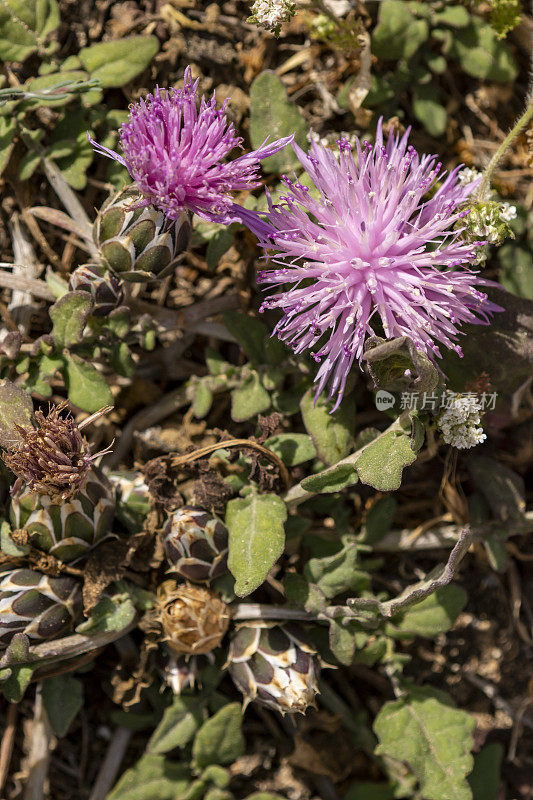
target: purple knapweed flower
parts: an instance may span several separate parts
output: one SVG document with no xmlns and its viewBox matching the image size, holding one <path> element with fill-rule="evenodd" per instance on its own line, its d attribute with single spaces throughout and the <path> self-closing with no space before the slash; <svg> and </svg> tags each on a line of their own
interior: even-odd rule
<svg viewBox="0 0 533 800">
<path fill-rule="evenodd" d="M 276 205 L 268 195 L 269 209 L 266 220 L 244 209 L 240 217 L 257 236 L 270 257 L 272 268 L 259 273 L 258 282 L 283 288 L 264 302 L 260 310 L 279 309 L 283 315 L 273 331 L 298 353 L 308 350 L 320 365 L 316 378 L 318 396 L 329 382 L 329 396 L 339 404 L 353 359 L 361 361 L 367 336 L 381 334 L 388 338 L 407 336 L 432 359 L 439 355 L 438 342 L 462 355 L 456 342 L 460 322 L 488 324 L 487 314 L 501 309 L 475 288 L 475 284 L 489 284 L 470 269 L 453 269 L 475 261 L 477 247 L 484 242 L 466 243 L 460 238 L 461 225 L 455 225 L 466 213 L 461 207 L 478 182 L 462 185 L 459 181 L 460 166 L 446 176 L 434 155 L 419 156 L 408 143 L 409 129 L 400 139 L 391 133 L 385 145 L 380 120 L 374 146 L 356 141 L 357 158 L 346 139 L 339 140 L 340 155 L 313 141 L 308 155 L 293 143 L 297 156 L 319 192 L 312 192 L 307 186 L 282 176 L 288 191 Z"/>
<path fill-rule="evenodd" d="M 198 109 L 197 104 L 198 80 L 193 81 L 190 66 L 185 71 L 183 89 L 166 91 L 159 88 L 131 107 L 128 121 L 120 127 L 120 140 L 123 156 L 108 148 L 98 144 L 88 137 L 96 150 L 124 165 L 146 198 L 139 206 L 152 204 L 166 213 L 169 218 L 177 219 L 183 211 L 189 210 L 208 220 L 227 223 L 238 219 L 239 207 L 233 203 L 232 192 L 253 189 L 261 184 L 257 181 L 260 161 L 280 150 L 293 140 L 293 135 L 270 143 L 265 142 L 256 150 L 226 163 L 225 158 L 236 147 L 242 148 L 242 138 L 237 135 L 233 125 L 224 115 L 228 100 L 217 110 L 215 94 L 208 102 L 203 95 Z"/>
</svg>

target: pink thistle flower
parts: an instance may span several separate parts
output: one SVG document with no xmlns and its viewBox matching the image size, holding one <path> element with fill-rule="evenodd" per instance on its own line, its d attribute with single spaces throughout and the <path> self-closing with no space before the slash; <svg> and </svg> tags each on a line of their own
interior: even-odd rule
<svg viewBox="0 0 533 800">
<path fill-rule="evenodd" d="M 237 135 L 233 125 L 224 115 L 228 100 L 217 110 L 215 94 L 208 102 L 203 95 L 198 110 L 197 105 L 198 80 L 193 81 L 190 66 L 185 71 L 183 89 L 166 91 L 159 88 L 131 107 L 129 120 L 120 127 L 120 140 L 123 156 L 89 138 L 95 149 L 125 166 L 145 197 L 138 207 L 152 204 L 166 213 L 169 218 L 176 219 L 187 209 L 206 219 L 227 224 L 239 218 L 239 207 L 233 203 L 232 192 L 257 188 L 260 161 L 280 150 L 293 140 L 291 136 L 269 143 L 265 142 L 255 151 L 244 154 L 229 162 L 223 160 L 236 147 L 242 148 L 242 138 Z"/>
<path fill-rule="evenodd" d="M 466 243 L 460 238 L 461 226 L 456 224 L 467 212 L 460 209 L 478 182 L 463 185 L 459 182 L 460 166 L 446 175 L 434 155 L 419 156 L 408 143 L 409 129 L 400 139 L 391 133 L 385 146 L 380 119 L 374 144 L 356 142 L 357 159 L 346 139 L 339 140 L 340 155 L 314 141 L 308 155 L 293 143 L 297 156 L 318 190 L 319 198 L 301 183 L 282 176 L 289 192 L 275 205 L 268 195 L 269 210 L 266 221 L 251 211 L 242 210 L 241 219 L 258 237 L 261 244 L 270 254 L 271 269 L 259 273 L 258 282 L 283 288 L 264 301 L 260 310 L 279 309 L 283 315 L 273 331 L 298 354 L 308 350 L 320 366 L 316 378 L 318 396 L 329 382 L 329 398 L 335 397 L 338 407 L 353 360 L 362 361 L 366 337 L 379 334 L 389 338 L 408 336 L 429 358 L 440 357 L 439 343 L 463 356 L 457 341 L 461 322 L 489 324 L 488 315 L 501 309 L 474 285 L 489 284 L 469 268 L 454 269 L 476 261 L 476 250 L 483 242 Z"/>
</svg>

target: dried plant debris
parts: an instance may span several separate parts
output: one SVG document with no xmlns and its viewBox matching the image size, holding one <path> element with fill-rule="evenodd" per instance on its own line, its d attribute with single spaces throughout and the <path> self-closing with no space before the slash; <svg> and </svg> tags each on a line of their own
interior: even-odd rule
<svg viewBox="0 0 533 800">
<path fill-rule="evenodd" d="M 531 554 L 533 464 L 531 350 L 533 313 L 531 95 L 528 84 L 531 14 L 520 0 L 383 0 L 377 4 L 343 0 L 260 0 L 74 3 L 70 0 L 3 0 L 0 6 L 0 181 L 0 703 L 0 796 L 6 800 L 318 800 L 519 800 L 531 796 Z"/>
</svg>

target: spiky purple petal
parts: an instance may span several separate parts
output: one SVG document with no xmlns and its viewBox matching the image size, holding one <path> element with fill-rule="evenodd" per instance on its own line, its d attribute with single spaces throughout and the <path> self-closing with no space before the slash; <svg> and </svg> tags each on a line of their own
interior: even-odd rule
<svg viewBox="0 0 533 800">
<path fill-rule="evenodd" d="M 429 358 L 440 357 L 438 343 L 463 355 L 456 342 L 461 322 L 488 324 L 488 315 L 500 309 L 474 286 L 488 283 L 465 265 L 475 262 L 477 247 L 483 243 L 466 244 L 460 237 L 463 204 L 478 182 L 463 185 L 458 181 L 459 167 L 446 174 L 435 156 L 419 156 L 408 143 L 409 130 L 400 138 L 391 133 L 385 146 L 380 120 L 374 146 L 356 141 L 356 158 L 348 141 L 339 139 L 339 155 L 314 141 L 308 154 L 293 143 L 294 150 L 319 194 L 298 181 L 283 177 L 287 192 L 276 205 L 267 193 L 269 210 L 265 220 L 252 212 L 241 212 L 241 220 L 255 233 L 270 257 L 267 269 L 259 274 L 258 282 L 284 288 L 264 301 L 261 309 L 280 309 L 283 315 L 273 331 L 299 354 L 308 350 L 320 365 L 316 378 L 318 396 L 329 382 L 329 396 L 339 404 L 353 360 L 361 361 L 367 336 L 384 333 L 387 339 L 407 335 Z"/>
<path fill-rule="evenodd" d="M 89 139 L 97 151 L 117 161 L 126 167 L 149 203 L 164 211 L 170 218 L 175 219 L 186 209 L 206 219 L 227 224 L 239 218 L 235 212 L 232 194 L 237 191 L 253 189 L 259 185 L 258 176 L 260 161 L 280 150 L 292 141 L 293 135 L 270 143 L 266 140 L 257 150 L 244 154 L 229 162 L 224 160 L 235 147 L 242 148 L 242 139 L 236 134 L 233 124 L 224 116 L 228 100 L 217 110 L 215 94 L 208 100 L 202 97 L 198 109 L 197 100 L 198 80 L 193 81 L 190 68 L 186 68 L 183 89 L 166 91 L 159 88 L 131 107 L 129 120 L 120 127 L 120 140 L 123 156 Z"/>
</svg>

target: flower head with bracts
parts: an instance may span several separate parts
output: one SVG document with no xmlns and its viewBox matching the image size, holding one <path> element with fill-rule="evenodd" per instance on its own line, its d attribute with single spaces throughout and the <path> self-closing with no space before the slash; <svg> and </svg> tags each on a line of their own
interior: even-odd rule
<svg viewBox="0 0 533 800">
<path fill-rule="evenodd" d="M 89 139 L 97 151 L 117 161 L 126 168 L 145 197 L 137 206 L 152 205 L 161 210 L 171 219 L 177 219 L 186 209 L 205 219 L 228 224 L 239 218 L 239 207 L 233 203 L 233 193 L 259 187 L 258 174 L 261 160 L 276 153 L 292 141 L 293 135 L 270 143 L 266 141 L 256 150 L 239 156 L 231 161 L 224 160 L 234 148 L 242 148 L 242 138 L 237 135 L 233 125 L 225 115 L 228 100 L 217 110 L 215 94 L 207 101 L 203 95 L 198 107 L 197 98 L 198 80 L 193 81 L 190 66 L 185 70 L 183 90 L 165 90 L 158 88 L 130 108 L 129 120 L 120 127 L 120 142 L 122 155 Z"/>
<path fill-rule="evenodd" d="M 408 142 L 409 129 L 401 138 L 391 132 L 385 144 L 380 119 L 374 144 L 356 141 L 356 153 L 345 139 L 338 140 L 339 154 L 313 141 L 308 154 L 293 143 L 298 158 L 313 182 L 315 190 L 283 175 L 287 191 L 276 205 L 268 196 L 269 208 L 266 219 L 244 209 L 240 217 L 256 235 L 269 255 L 268 267 L 257 276 L 260 284 L 279 288 L 264 301 L 261 310 L 278 309 L 282 315 L 273 332 L 299 353 L 309 350 L 320 366 L 316 378 L 318 396 L 329 382 L 329 396 L 339 405 L 353 360 L 361 361 L 367 336 L 379 334 L 389 338 L 408 336 L 418 349 L 433 359 L 440 356 L 439 344 L 463 354 L 457 342 L 460 323 L 487 323 L 490 313 L 500 310 L 476 285 L 488 284 L 466 265 L 475 263 L 477 249 L 483 242 L 466 243 L 460 236 L 465 201 L 478 182 L 461 185 L 459 166 L 446 175 L 435 155 L 419 156 Z"/>
</svg>

